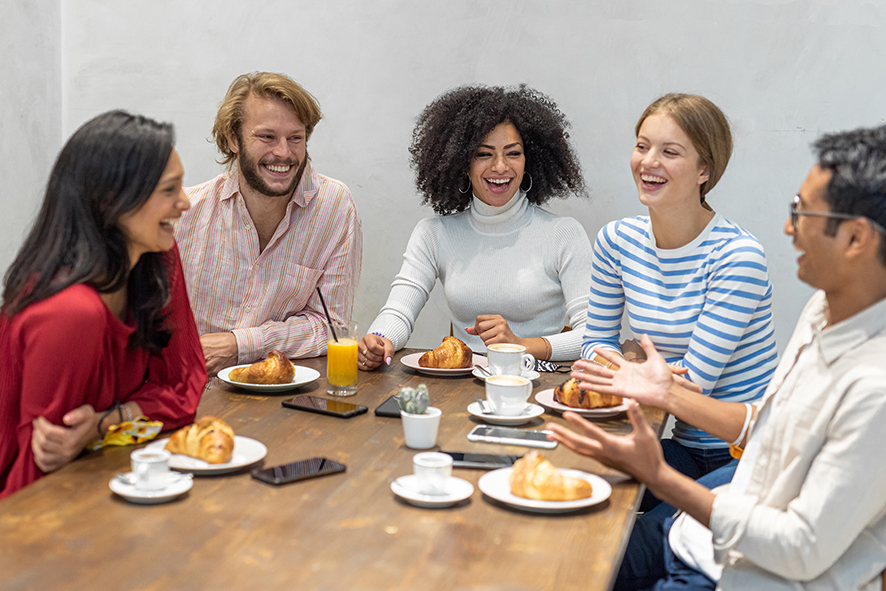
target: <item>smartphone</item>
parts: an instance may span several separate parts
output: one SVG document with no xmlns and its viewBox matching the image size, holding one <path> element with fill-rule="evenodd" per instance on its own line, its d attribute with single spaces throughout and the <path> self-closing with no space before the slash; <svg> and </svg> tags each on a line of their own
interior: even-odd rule
<svg viewBox="0 0 886 591">
<path fill-rule="evenodd" d="M 392 395 L 374 410 L 374 414 L 378 416 L 399 418 L 401 417 L 399 403 L 398 399 L 395 397 L 398 395 Z"/>
<path fill-rule="evenodd" d="M 478 425 L 466 436 L 469 440 L 476 441 L 533 447 L 552 449 L 557 446 L 557 442 L 548 440 L 546 436 L 551 431 L 524 429 Z"/>
<path fill-rule="evenodd" d="M 471 468 L 491 470 L 510 467 L 522 456 L 472 453 L 441 451 L 453 458 L 453 467 L 460 468 Z"/>
<path fill-rule="evenodd" d="M 368 407 L 351 403 L 328 399 L 316 396 L 306 395 L 298 395 L 282 401 L 282 405 L 285 407 L 344 418 L 348 418 L 368 412 Z"/>
<path fill-rule="evenodd" d="M 257 469 L 252 471 L 253 478 L 272 484 L 278 485 L 346 471 L 346 466 L 333 460 L 318 457 L 264 469 Z"/>
</svg>

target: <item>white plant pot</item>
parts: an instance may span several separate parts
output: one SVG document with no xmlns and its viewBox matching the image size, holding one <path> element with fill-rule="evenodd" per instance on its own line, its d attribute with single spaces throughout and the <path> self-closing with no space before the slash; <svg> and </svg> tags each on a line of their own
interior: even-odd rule
<svg viewBox="0 0 886 591">
<path fill-rule="evenodd" d="M 428 407 L 426 414 L 412 414 L 401 410 L 401 414 L 406 446 L 413 449 L 428 449 L 435 446 L 440 420 L 443 412 L 438 408 L 434 407 Z"/>
</svg>

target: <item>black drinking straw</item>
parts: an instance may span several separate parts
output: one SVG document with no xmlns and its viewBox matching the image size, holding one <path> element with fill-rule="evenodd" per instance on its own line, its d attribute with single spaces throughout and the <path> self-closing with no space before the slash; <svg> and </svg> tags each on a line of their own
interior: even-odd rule
<svg viewBox="0 0 886 591">
<path fill-rule="evenodd" d="M 321 292 L 319 286 L 316 289 L 328 321 L 329 325 L 331 331 L 335 342 L 337 343 L 338 339 L 336 334 L 334 328 L 333 322 L 329 313 Z"/>
</svg>

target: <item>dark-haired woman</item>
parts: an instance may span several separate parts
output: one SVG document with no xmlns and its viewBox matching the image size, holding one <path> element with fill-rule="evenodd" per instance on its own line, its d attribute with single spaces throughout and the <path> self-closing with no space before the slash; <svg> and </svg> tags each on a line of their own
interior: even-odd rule
<svg viewBox="0 0 886 591">
<path fill-rule="evenodd" d="M 557 217 L 539 207 L 553 197 L 586 193 L 578 160 L 568 141 L 568 122 L 550 98 L 525 86 L 513 88 L 468 86 L 446 92 L 426 107 L 418 119 L 410 151 L 418 189 L 438 215 L 419 222 L 410 238 L 401 269 L 393 283 L 389 298 L 358 347 L 360 368 L 369 370 L 389 361 L 394 352 L 405 345 L 437 279 L 441 281 L 449 308 L 454 334 L 475 351 L 483 351 L 485 345 L 503 342 L 521 344 L 539 360 L 570 360 L 579 358 L 591 256 L 590 243 L 582 226 L 572 218 Z M 564 324 L 580 330 L 562 333 Z"/>
<path fill-rule="evenodd" d="M 0 357 L 5 361 L 0 383 L 0 499 L 73 460 L 89 442 L 101 438 L 109 426 L 141 415 L 163 422 L 166 430 L 192 422 L 206 378 L 202 352 L 189 305 L 171 224 L 189 205 L 182 188 L 183 171 L 170 125 L 115 110 L 92 119 L 75 132 L 60 153 L 51 174 L 40 213 L 20 252 L 6 273 L 0 327 Z"/>
</svg>

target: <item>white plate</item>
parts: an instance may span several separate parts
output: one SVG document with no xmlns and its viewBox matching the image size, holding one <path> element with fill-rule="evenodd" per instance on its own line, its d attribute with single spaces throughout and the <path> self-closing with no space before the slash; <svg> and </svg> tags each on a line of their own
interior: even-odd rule
<svg viewBox="0 0 886 591">
<path fill-rule="evenodd" d="M 235 435 L 233 453 L 231 461 L 221 464 L 210 464 L 202 460 L 179 454 L 173 454 L 168 463 L 169 467 L 173 469 L 190 472 L 196 474 L 206 474 L 210 475 L 221 474 L 236 471 L 244 467 L 255 463 L 264 458 L 267 453 L 267 447 L 259 441 L 246 437 Z M 169 439 L 165 438 L 148 444 L 145 449 L 163 449 Z"/>
<path fill-rule="evenodd" d="M 529 403 L 530 408 L 528 412 L 524 411 L 524 414 L 517 416 L 508 416 L 492 414 L 483 414 L 479 403 L 473 402 L 468 405 L 467 409 L 470 414 L 491 424 L 500 425 L 519 425 L 528 422 L 544 413 L 544 408 L 538 405 Z"/>
<path fill-rule="evenodd" d="M 450 507 L 471 496 L 474 490 L 473 484 L 463 479 L 451 476 L 447 481 L 446 489 L 448 493 L 441 495 L 430 495 L 417 492 L 417 478 L 413 475 L 407 475 L 396 479 L 391 484 L 391 490 L 397 495 L 412 505 L 429 508 L 439 508 Z"/>
<path fill-rule="evenodd" d="M 252 384 L 234 381 L 229 378 L 229 373 L 234 369 L 244 367 L 249 367 L 250 364 L 229 367 L 219 371 L 217 377 L 224 382 L 228 384 L 245 390 L 268 393 L 272 392 L 287 391 L 312 382 L 318 379 L 321 374 L 317 371 L 311 368 L 296 365 L 294 378 L 290 383 L 280 384 Z"/>
<path fill-rule="evenodd" d="M 434 376 L 446 376 L 450 377 L 470 375 L 474 368 L 472 367 L 456 369 L 445 369 L 429 368 L 418 366 L 418 360 L 424 353 L 416 353 L 403 356 L 400 360 L 402 364 L 423 374 Z M 487 363 L 486 358 L 474 353 L 472 363 L 481 365 L 485 367 Z"/>
<path fill-rule="evenodd" d="M 502 468 L 485 474 L 478 480 L 478 486 L 484 494 L 507 505 L 526 511 L 540 513 L 560 513 L 572 511 L 588 507 L 602 502 L 609 498 L 612 490 L 610 484 L 602 478 L 579 470 L 561 469 L 561 473 L 565 476 L 584 479 L 592 485 L 592 493 L 591 497 L 574 501 L 542 501 L 527 499 L 511 494 L 509 480 L 512 468 Z"/>
<path fill-rule="evenodd" d="M 540 373 L 534 370 L 530 370 L 528 371 L 524 371 L 521 375 L 531 381 L 539 379 Z M 487 375 L 477 368 L 474 368 L 472 372 L 473 376 L 485 382 Z"/>
<path fill-rule="evenodd" d="M 628 408 L 628 404 L 626 401 L 617 406 L 593 409 L 585 409 L 570 407 L 559 403 L 554 400 L 554 389 L 550 388 L 539 392 L 535 394 L 535 400 L 545 408 L 559 412 L 570 411 L 574 412 L 586 418 L 608 418 L 626 412 Z"/>
<path fill-rule="evenodd" d="M 179 478 L 163 489 L 147 491 L 138 489 L 134 485 L 125 483 L 115 478 L 111 479 L 109 486 L 114 493 L 133 503 L 140 504 L 157 504 L 170 501 L 182 495 L 191 489 L 193 485 L 193 480 L 189 477 L 187 478 Z"/>
</svg>

